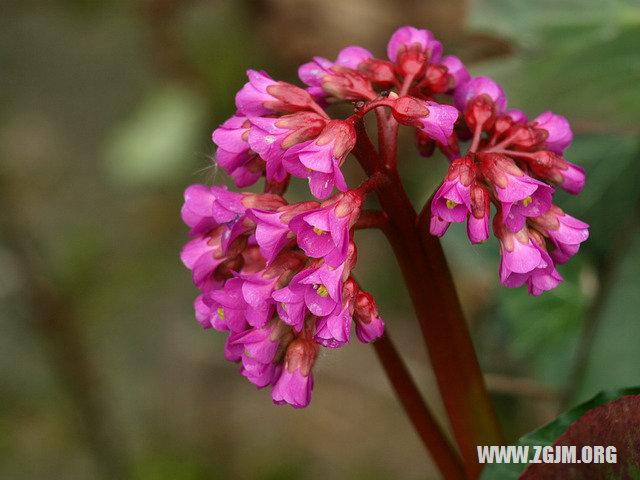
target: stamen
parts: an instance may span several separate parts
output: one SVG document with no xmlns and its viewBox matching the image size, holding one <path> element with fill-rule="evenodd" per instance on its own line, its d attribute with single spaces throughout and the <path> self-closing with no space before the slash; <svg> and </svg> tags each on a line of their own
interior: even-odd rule
<svg viewBox="0 0 640 480">
<path fill-rule="evenodd" d="M 224 311 L 222 307 L 221 307 L 217 309 L 217 313 L 220 319 L 220 320 L 224 321 Z"/>
<path fill-rule="evenodd" d="M 317 235 L 323 235 L 327 233 L 327 232 L 322 230 L 317 227 L 314 227 L 313 230 Z"/>
<path fill-rule="evenodd" d="M 317 294 L 324 298 L 327 297 L 328 293 L 328 292 L 327 288 L 323 285 L 319 285 L 317 288 Z"/>
<path fill-rule="evenodd" d="M 449 210 L 454 209 L 454 208 L 459 205 L 455 202 L 449 199 L 446 200 L 446 205 Z"/>
<path fill-rule="evenodd" d="M 524 207 L 527 207 L 532 201 L 532 197 L 530 196 L 528 196 L 522 200 L 522 203 Z"/>
</svg>

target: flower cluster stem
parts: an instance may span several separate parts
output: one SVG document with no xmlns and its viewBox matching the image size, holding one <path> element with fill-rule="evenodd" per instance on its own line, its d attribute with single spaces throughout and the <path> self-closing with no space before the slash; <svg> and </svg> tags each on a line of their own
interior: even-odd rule
<svg viewBox="0 0 640 480">
<path fill-rule="evenodd" d="M 369 139 L 363 123 L 359 121 L 356 125 L 358 141 L 353 151 L 368 175 L 376 174 L 383 170 L 389 180 L 382 183 L 376 191 L 382 210 L 387 214 L 389 225 L 385 232 L 397 259 L 409 291 L 454 435 L 470 478 L 478 478 L 481 468 L 477 461 L 477 445 L 500 445 L 502 439 L 496 417 L 486 389 L 467 326 L 457 296 L 450 272 L 438 240 L 419 228 L 416 213 L 403 187 L 397 169 L 390 169 L 384 160 L 385 152 L 378 154 Z"/>
<path fill-rule="evenodd" d="M 373 343 L 376 353 L 382 364 L 387 376 L 408 416 L 418 432 L 423 443 L 432 456 L 444 478 L 448 480 L 463 480 L 467 478 L 463 465 L 458 455 L 444 434 L 428 408 L 404 363 L 390 339 L 387 332 Z"/>
</svg>

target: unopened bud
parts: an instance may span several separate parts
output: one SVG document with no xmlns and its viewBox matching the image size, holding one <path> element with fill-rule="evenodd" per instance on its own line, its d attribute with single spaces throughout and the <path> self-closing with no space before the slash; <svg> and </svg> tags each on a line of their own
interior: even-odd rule
<svg viewBox="0 0 640 480">
<path fill-rule="evenodd" d="M 384 332 L 384 323 L 379 315 L 377 307 L 371 295 L 368 293 L 360 291 L 357 295 L 355 302 L 353 317 L 356 324 L 356 333 L 359 340 L 364 343 L 369 343 L 379 338 Z"/>
</svg>

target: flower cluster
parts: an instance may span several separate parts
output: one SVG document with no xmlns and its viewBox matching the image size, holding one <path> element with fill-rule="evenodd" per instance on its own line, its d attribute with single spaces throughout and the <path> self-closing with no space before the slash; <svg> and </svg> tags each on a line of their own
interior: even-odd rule
<svg viewBox="0 0 640 480">
<path fill-rule="evenodd" d="M 502 249 L 501 281 L 509 287 L 526 283 L 535 295 L 556 285 L 561 279 L 553 264 L 566 261 L 587 237 L 587 226 L 551 204 L 554 184 L 576 194 L 584 183 L 583 171 L 560 156 L 573 137 L 565 119 L 547 112 L 530 123 L 521 111 L 506 111 L 506 98 L 498 84 L 484 77 L 471 78 L 461 61 L 452 55 L 442 57 L 442 46 L 429 31 L 404 26 L 394 33 L 388 45 L 388 60 L 379 59 L 363 48 L 351 46 L 340 51 L 335 62 L 318 56 L 298 69 L 304 88 L 273 79 L 265 72 L 248 70 L 248 81 L 236 96 L 237 113 L 213 132 L 217 163 L 228 172 L 239 188 L 251 186 L 265 176 L 264 194 L 237 193 L 218 186 L 192 185 L 186 190 L 182 216 L 193 238 L 183 249 L 182 262 L 192 271 L 194 284 L 202 291 L 195 301 L 196 318 L 203 327 L 229 332 L 224 354 L 231 361 L 241 363 L 241 373 L 259 388 L 270 386 L 273 402 L 302 408 L 309 403 L 313 382 L 312 370 L 320 347 L 337 348 L 350 341 L 352 323 L 360 341 L 369 343 L 382 335 L 384 326 L 372 296 L 362 290 L 350 274 L 356 263 L 354 236 L 365 196 L 376 187 L 371 177 L 354 190 L 348 187 L 340 168 L 360 140 L 355 130 L 367 113 L 375 110 L 379 122 L 392 131 L 399 123 L 414 128 L 418 150 L 427 157 L 438 147 L 452 163 L 447 176 L 432 202 L 431 232 L 442 236 L 451 222 L 467 221 L 469 236 L 473 244 L 488 239 L 491 203 L 495 203 L 494 228 Z M 307 179 L 311 194 L 318 200 L 289 204 L 283 197 L 291 177 Z M 338 102 L 353 102 L 355 112 L 346 119 L 332 118 L 328 112 Z M 472 140 L 467 154 L 460 154 L 460 140 Z"/>
<path fill-rule="evenodd" d="M 349 342 L 353 321 L 359 340 L 369 342 L 382 335 L 384 326 L 371 295 L 360 290 L 350 273 L 356 262 L 356 248 L 352 238 L 352 229 L 360 214 L 364 194 L 358 189 L 338 194 L 321 203 L 311 201 L 289 204 L 279 195 L 270 193 L 258 194 L 229 192 L 225 187 L 193 185 L 186 190 L 182 218 L 191 229 L 192 240 L 183 248 L 181 259 L 192 272 L 193 282 L 202 292 L 195 302 L 196 318 L 203 327 L 229 332 L 225 353 L 228 360 L 242 363 L 241 373 L 259 388 L 272 386 L 272 401 L 304 408 L 309 402 L 313 383 L 312 370 L 319 346 L 335 348 Z"/>
<path fill-rule="evenodd" d="M 518 287 L 526 283 L 530 295 L 538 295 L 557 286 L 562 279 L 554 266 L 566 262 L 589 236 L 587 224 L 565 213 L 551 202 L 556 185 L 572 194 L 578 194 L 585 184 L 584 169 L 565 160 L 561 155 L 574 139 L 567 119 L 548 111 L 529 121 L 524 112 L 517 110 L 506 110 L 507 101 L 504 92 L 497 83 L 487 77 L 477 77 L 464 82 L 453 90 L 453 97 L 463 120 L 456 126 L 459 137 L 473 139 L 466 155 L 452 161 L 445 180 L 434 196 L 431 205 L 431 234 L 442 236 L 452 222 L 467 222 L 467 233 L 472 244 L 483 242 L 488 238 L 491 222 L 501 248 L 500 281 L 506 287 Z M 494 221 L 490 221 L 491 203 L 495 206 Z"/>
</svg>

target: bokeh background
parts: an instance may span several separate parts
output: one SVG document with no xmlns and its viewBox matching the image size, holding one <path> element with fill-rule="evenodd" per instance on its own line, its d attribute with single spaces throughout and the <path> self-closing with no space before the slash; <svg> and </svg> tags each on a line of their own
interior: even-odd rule
<svg viewBox="0 0 640 480">
<path fill-rule="evenodd" d="M 324 351 L 318 363 L 312 406 L 302 411 L 272 405 L 267 391 L 256 391 L 221 354 L 225 335 L 201 329 L 193 317 L 192 301 L 197 293 L 177 255 L 188 234 L 179 217 L 183 189 L 189 184 L 228 182 L 212 163 L 211 130 L 233 113 L 234 93 L 245 83 L 245 68 L 264 68 L 278 78 L 294 82 L 297 66 L 315 54 L 333 58 L 344 45 L 360 44 L 382 57 L 390 34 L 405 23 L 433 30 L 450 52 L 468 62 L 473 74 L 493 75 L 506 89 L 510 105 L 534 116 L 550 108 L 570 119 L 577 138 L 565 157 L 587 169 L 588 183 L 581 196 L 557 195 L 560 207 L 591 224 L 591 237 L 578 256 L 560 270 L 567 282 L 538 298 L 497 285 L 498 248 L 494 239 L 481 247 L 468 246 L 463 228 L 451 228 L 444 241 L 481 362 L 507 438 L 513 440 L 601 389 L 640 384 L 640 228 L 640 7 L 635 0 L 446 1 L 404 0 L 234 0 L 58 1 L 3 0 L 0 27 L 0 477 L 10 479 L 399 479 L 438 478 L 431 462 L 396 401 L 370 347 L 355 342 L 337 351 Z M 367 231 L 360 235 L 358 275 L 377 300 L 388 327 L 438 417 L 444 421 L 441 403 L 397 267 L 381 235 Z M 423 204 L 447 168 L 443 158 L 421 159 L 405 136 L 400 169 L 415 205 Z M 352 161 L 346 171 L 353 180 L 361 175 Z"/>
</svg>

